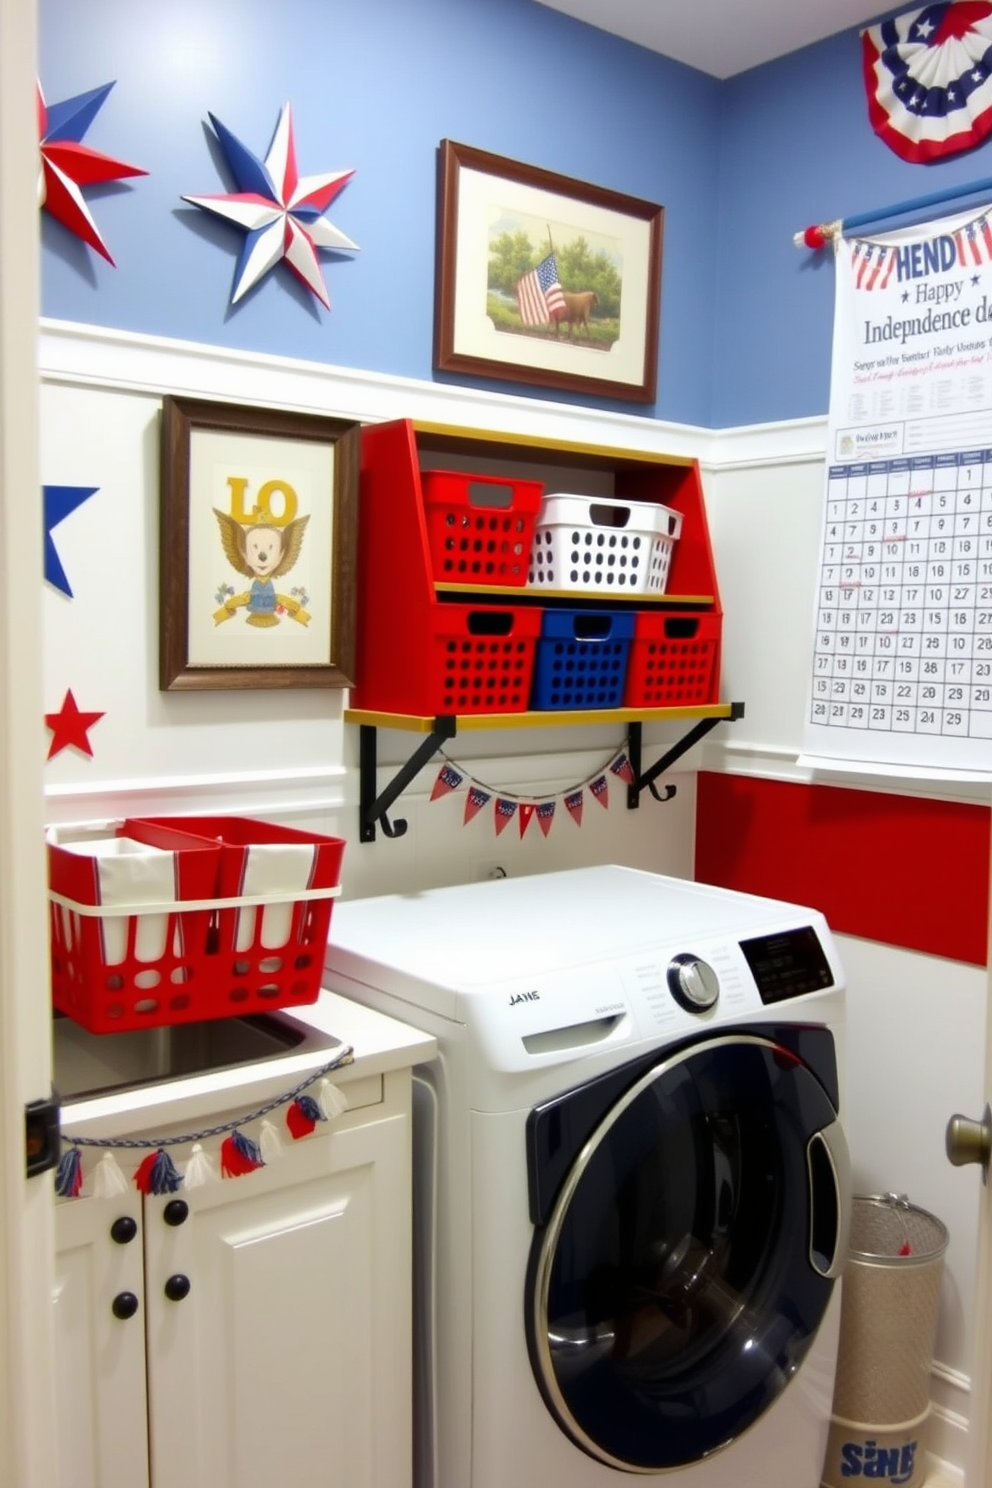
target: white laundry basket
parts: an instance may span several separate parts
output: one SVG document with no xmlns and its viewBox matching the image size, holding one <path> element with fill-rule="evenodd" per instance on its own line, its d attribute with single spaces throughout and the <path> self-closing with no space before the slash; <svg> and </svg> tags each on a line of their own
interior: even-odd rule
<svg viewBox="0 0 992 1488">
<path fill-rule="evenodd" d="M 532 587 L 585 593 L 622 594 L 664 594 L 674 547 L 681 532 L 682 514 L 660 504 L 559 493 L 544 497 L 534 532 L 527 584 Z"/>
</svg>

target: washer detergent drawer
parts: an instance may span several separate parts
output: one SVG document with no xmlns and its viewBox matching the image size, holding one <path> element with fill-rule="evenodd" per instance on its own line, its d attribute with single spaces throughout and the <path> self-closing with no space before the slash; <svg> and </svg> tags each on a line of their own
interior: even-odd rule
<svg viewBox="0 0 992 1488">
<path fill-rule="evenodd" d="M 546 1220 L 534 1230 L 527 1284 L 528 1347 L 537 1383 L 557 1423 L 585 1452 L 614 1467 L 643 1472 L 679 1468 L 730 1444 L 772 1405 L 798 1370 L 823 1318 L 846 1253 L 849 1194 L 846 1147 L 834 1106 L 820 1081 L 789 1047 L 772 1037 L 740 1033 L 718 1036 L 664 1056 L 638 1074 L 585 1136 Z M 577 1091 L 533 1112 L 531 1121 L 568 1123 L 567 1102 L 583 1098 Z M 531 1157 L 554 1144 L 530 1140 Z"/>
</svg>

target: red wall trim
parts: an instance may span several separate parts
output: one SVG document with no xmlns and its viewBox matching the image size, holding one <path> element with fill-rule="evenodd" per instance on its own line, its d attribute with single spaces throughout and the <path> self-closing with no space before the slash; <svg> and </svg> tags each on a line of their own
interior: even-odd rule
<svg viewBox="0 0 992 1488">
<path fill-rule="evenodd" d="M 986 965 L 989 913 L 990 811 L 986 807 L 829 786 L 792 783 L 700 771 L 697 784 L 695 877 L 700 881 L 819 908 L 835 931 L 952 959 Z"/>
</svg>

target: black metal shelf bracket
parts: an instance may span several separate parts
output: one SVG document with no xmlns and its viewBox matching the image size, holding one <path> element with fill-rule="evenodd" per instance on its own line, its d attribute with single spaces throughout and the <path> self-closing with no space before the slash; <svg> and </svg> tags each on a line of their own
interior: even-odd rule
<svg viewBox="0 0 992 1488">
<path fill-rule="evenodd" d="M 404 836 L 409 825 L 405 819 L 390 820 L 387 814 L 391 806 L 442 744 L 456 735 L 457 719 L 450 715 L 439 715 L 433 721 L 433 728 L 383 791 L 377 797 L 377 726 L 368 724 L 360 724 L 359 755 L 360 818 L 359 840 L 363 843 L 375 842 L 376 836 L 376 822 L 380 824 L 385 835 L 392 839 Z"/>
<path fill-rule="evenodd" d="M 431 721 L 431 729 L 386 787 L 377 795 L 377 725 L 362 723 L 359 728 L 360 843 L 375 842 L 377 823 L 389 839 L 401 838 L 408 830 L 406 819 L 390 819 L 388 813 L 393 804 L 442 745 L 457 735 L 457 716 L 439 715 Z M 735 721 L 744 716 L 744 703 L 731 703 L 729 715 L 699 719 L 687 733 L 647 770 L 642 768 L 643 724 L 639 721 L 630 723 L 628 734 L 628 756 L 634 780 L 627 788 L 627 809 L 638 809 L 641 793 L 647 789 L 658 802 L 670 800 L 676 793 L 675 785 L 667 784 L 661 794 L 654 782 L 720 722 Z"/>
<path fill-rule="evenodd" d="M 659 776 L 669 770 L 675 763 L 720 722 L 737 721 L 744 716 L 745 706 L 743 702 L 733 702 L 728 718 L 705 718 L 698 720 L 690 730 L 658 760 L 646 770 L 642 769 L 643 724 L 635 721 L 629 725 L 628 740 L 628 756 L 634 779 L 627 789 L 627 809 L 638 809 L 642 792 L 647 788 L 656 801 L 663 802 L 671 800 L 677 792 L 673 784 L 665 784 L 663 795 L 658 792 L 655 783 Z"/>
</svg>

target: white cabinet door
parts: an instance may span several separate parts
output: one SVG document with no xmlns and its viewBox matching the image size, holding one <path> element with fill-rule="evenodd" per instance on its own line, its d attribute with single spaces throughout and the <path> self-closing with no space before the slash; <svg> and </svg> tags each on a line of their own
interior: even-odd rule
<svg viewBox="0 0 992 1488">
<path fill-rule="evenodd" d="M 144 1299 L 140 1195 L 135 1191 L 116 1200 L 80 1199 L 57 1205 L 54 1304 L 57 1376 L 56 1388 L 59 1488 L 148 1488 L 145 1369 Z"/>
<path fill-rule="evenodd" d="M 408 1488 L 411 1478 L 410 1122 L 402 1114 L 310 1136 L 259 1172 L 186 1193 L 190 1216 L 178 1226 L 165 1223 L 166 1198 L 146 1199 L 147 1368 L 152 1405 L 150 1454 L 153 1488 L 269 1488 L 278 1483 L 305 1483 L 310 1488 Z M 188 1279 L 188 1295 L 170 1301 L 166 1289 L 173 1277 Z"/>
</svg>

